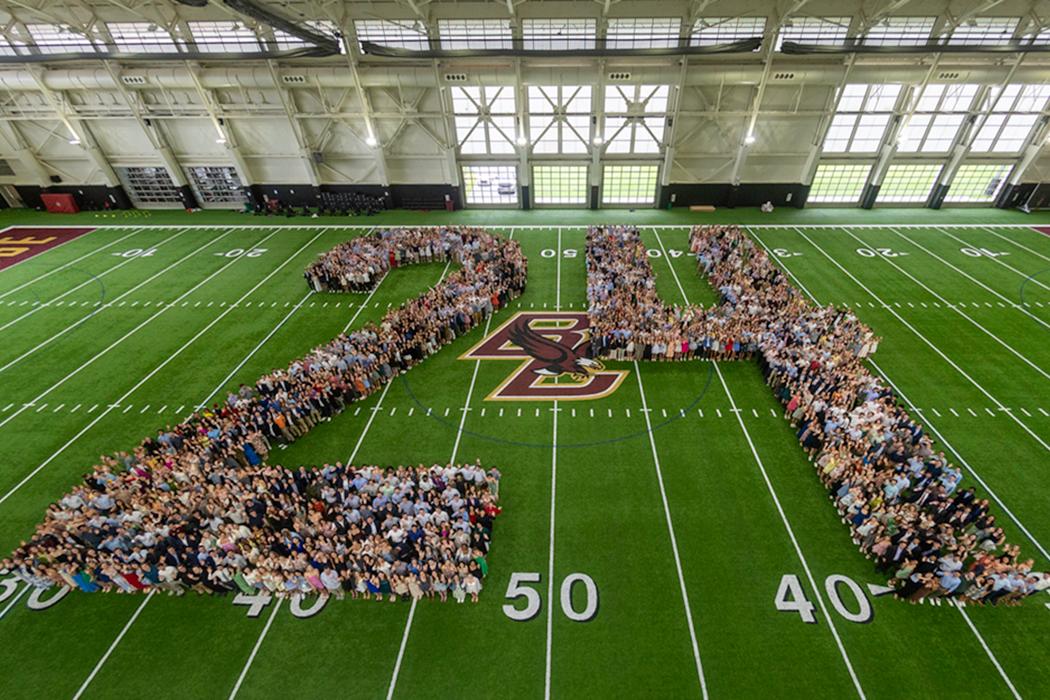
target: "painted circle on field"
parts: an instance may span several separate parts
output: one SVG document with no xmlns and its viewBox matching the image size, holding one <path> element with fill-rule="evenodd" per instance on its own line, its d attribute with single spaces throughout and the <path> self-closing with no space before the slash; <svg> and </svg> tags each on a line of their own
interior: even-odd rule
<svg viewBox="0 0 1050 700">
<path fill-rule="evenodd" d="M 1019 288 L 1019 300 L 1021 304 L 1026 304 L 1026 292 L 1030 283 L 1033 282 L 1042 286 L 1044 284 L 1036 279 L 1042 276 L 1045 277 L 1050 277 L 1047 273 L 1050 273 L 1050 268 L 1045 268 L 1045 269 L 1027 276 L 1022 282 Z"/>
<path fill-rule="evenodd" d="M 706 361 L 708 368 L 702 389 L 687 405 L 678 409 L 667 418 L 657 422 L 651 422 L 651 427 L 599 440 L 572 443 L 558 442 L 556 448 L 564 449 L 588 448 L 628 441 L 653 433 L 684 418 L 697 408 L 711 387 L 715 377 L 715 365 L 713 361 Z M 396 378 L 402 385 L 411 402 L 427 417 L 446 427 L 454 433 L 461 430 L 457 419 L 447 418 L 432 411 L 427 415 L 428 408 L 415 393 L 408 378 L 409 372 Z M 509 439 L 498 435 L 465 428 L 461 432 L 466 435 L 494 443 L 522 447 L 548 449 L 555 447 L 552 441 L 525 441 Z M 547 411 L 553 402 L 535 402 L 542 403 Z"/>
</svg>

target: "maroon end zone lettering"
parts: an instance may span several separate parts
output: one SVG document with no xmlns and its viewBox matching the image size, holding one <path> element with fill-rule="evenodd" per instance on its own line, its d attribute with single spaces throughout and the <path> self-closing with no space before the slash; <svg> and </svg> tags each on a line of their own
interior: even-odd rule
<svg viewBox="0 0 1050 700">
<path fill-rule="evenodd" d="M 459 358 L 463 360 L 524 360 L 485 400 L 586 400 L 604 397 L 616 390 L 629 372 L 620 370 L 606 370 L 601 362 L 590 357 L 589 316 L 584 312 L 520 312 Z"/>
<path fill-rule="evenodd" d="M 0 232 L 0 270 L 7 268 L 50 249 L 68 242 L 80 236 L 95 230 L 93 227 L 75 228 L 40 227 L 13 227 Z"/>
</svg>

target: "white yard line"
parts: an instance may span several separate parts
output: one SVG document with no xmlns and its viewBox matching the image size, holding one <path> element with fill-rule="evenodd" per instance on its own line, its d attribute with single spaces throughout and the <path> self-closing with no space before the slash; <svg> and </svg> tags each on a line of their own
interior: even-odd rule
<svg viewBox="0 0 1050 700">
<path fill-rule="evenodd" d="M 79 700 L 82 696 L 87 688 L 94 679 L 123 638 L 137 619 L 143 610 L 153 597 L 156 591 L 149 592 L 107 650 L 95 666 L 89 675 L 81 685 L 74 696 L 72 700 Z"/>
<path fill-rule="evenodd" d="M 559 409 L 557 399 L 553 403 L 553 417 L 551 463 L 551 486 L 549 532 L 549 552 L 547 577 L 546 633 L 545 654 L 545 675 L 544 696 L 545 700 L 550 700 L 551 694 L 552 662 L 552 639 L 554 600 L 555 529 L 556 521 L 557 448 L 557 434 Z"/>
<path fill-rule="evenodd" d="M 1036 279 L 1032 276 L 1016 268 L 997 257 L 989 257 L 990 260 L 1012 272 L 1023 279 L 1028 280 L 1045 290 L 1050 290 L 1050 286 Z M 973 245 L 942 228 L 937 229 L 952 239 L 966 247 L 976 248 L 980 247 Z"/>
<path fill-rule="evenodd" d="M 1048 329 L 1050 329 L 1050 324 L 1030 312 L 1019 304 L 1000 293 L 972 276 L 966 272 L 914 240 L 905 236 L 899 231 L 894 228 L 890 228 L 895 234 L 961 275 L 970 281 L 984 289 L 1038 323 Z"/>
<path fill-rule="evenodd" d="M 393 696 L 400 670 L 411 628 L 417 604 L 417 599 L 413 597 L 410 607 L 394 667 L 391 679 L 386 696 L 387 700 L 391 700 Z"/>
<path fill-rule="evenodd" d="M 416 608 L 417 600 L 413 598 L 399 647 L 387 692 L 387 700 L 393 697 L 410 634 Z M 471 381 L 462 411 L 462 414 L 449 461 L 450 464 L 454 464 L 456 459 L 468 412 L 472 398 L 481 360 L 476 360 Z M 492 318 L 495 314 L 494 310 L 486 321 L 483 338 L 488 336 Z M 452 263 L 451 258 L 446 265 L 438 282 L 443 281 Z M 514 234 L 513 230 L 509 237 L 512 241 Z M 379 404 L 383 403 L 381 398 Z"/>
<path fill-rule="evenodd" d="M 684 607 L 699 684 L 704 699 L 708 699 L 708 692 L 699 649 L 696 631 L 685 581 L 669 504 L 663 479 L 645 392 L 638 363 L 635 359 L 634 366 L 642 403 L 642 411 L 644 415 L 655 469 L 676 569 L 682 600 Z"/>
<path fill-rule="evenodd" d="M 835 626 L 834 620 L 827 609 L 821 587 L 816 582 L 782 506 L 752 439 L 721 372 L 718 362 L 714 362 L 715 371 L 729 401 L 733 412 L 744 435 L 756 463 L 760 471 L 807 578 L 814 596 L 816 597 L 858 695 L 863 700 L 865 694 Z"/>
<path fill-rule="evenodd" d="M 983 649 L 1016 700 L 1023 700 L 998 660 L 985 641 L 963 608 L 953 599 L 949 599 L 948 603 L 954 607 L 962 616 L 966 623 L 977 639 Z"/>
<path fill-rule="evenodd" d="M 227 231 L 220 236 L 205 243 L 123 293 L 85 316 L 70 324 L 57 333 L 42 341 L 32 348 L 0 367 L 0 372 L 5 371 L 25 358 L 29 357 L 42 348 L 83 324 L 107 308 L 191 258 L 201 251 L 219 241 L 232 231 Z M 158 247 L 173 240 L 183 234 L 179 233 L 155 247 Z"/>
<path fill-rule="evenodd" d="M 961 311 L 957 306 L 951 306 L 950 302 L 933 289 L 917 278 L 890 258 L 880 254 L 879 258 L 891 266 L 914 283 L 943 303 L 949 306 L 953 312 L 966 320 L 972 325 L 993 340 L 1030 367 L 1046 379 L 1050 381 L 1050 373 L 1031 361 L 1028 357 L 1018 351 L 965 312 Z M 856 241 L 866 247 L 874 249 L 870 244 L 854 234 L 847 228 L 843 227 L 844 232 Z"/>
<path fill-rule="evenodd" d="M 930 429 L 945 448 L 955 455 L 956 459 L 963 465 L 989 495 L 1049 562 L 1050 554 L 1043 546 L 1019 520 L 984 480 L 980 475 L 951 444 L 926 416 L 924 422 L 925 426 Z M 912 406 L 915 404 L 908 397 L 892 380 L 888 375 L 872 358 L 869 362 L 905 403 Z M 815 303 L 822 304 L 805 286 L 795 274 L 783 261 L 779 260 L 779 265 L 805 294 Z M 772 253 L 761 238 L 753 232 L 749 230 L 750 235 L 773 257 Z M 954 408 L 950 408 L 954 416 L 959 417 Z"/>
<path fill-rule="evenodd" d="M 251 651 L 249 656 L 227 700 L 234 700 L 238 693 L 257 655 L 263 641 L 267 635 L 280 608 L 283 602 L 284 598 L 278 598 L 276 603 L 264 627 Z"/>
<path fill-rule="evenodd" d="M 310 289 L 269 332 L 227 375 L 204 400 L 200 402 L 199 407 L 206 406 L 211 400 L 254 355 L 280 330 L 314 293 Z M 294 258 L 323 235 L 328 232 L 329 228 L 324 228 L 291 255 Z M 230 308 L 236 307 L 241 301 L 233 303 Z"/>
<path fill-rule="evenodd" d="M 0 299 L 4 299 L 10 295 L 63 270 L 67 269 L 93 255 L 109 248 L 143 231 L 143 229 L 139 228 L 113 241 L 86 253 L 75 259 L 63 264 L 0 294 Z"/>
<path fill-rule="evenodd" d="M 217 324 L 228 314 L 234 310 L 232 306 L 227 308 L 146 375 L 120 397 L 112 403 L 74 436 L 24 478 L 0 499 L 0 505 L 94 426 L 180 354 Z M 264 284 L 294 259 L 306 247 L 303 246 L 292 254 L 245 293 L 242 298 L 246 298 Z M 244 257 L 243 255 L 233 259 L 211 275 L 183 294 L 187 295 Z M 158 315 L 172 307 L 165 307 L 135 329 L 141 328 Z M 0 423 L 0 427 L 28 406 L 24 405 L 22 409 Z M 82 366 L 86 366 L 103 354 L 104 350 Z"/>
<path fill-rule="evenodd" d="M 1032 249 L 1020 243 L 1015 240 L 1001 235 L 989 227 L 985 227 L 982 229 L 1001 239 L 1029 253 L 1038 257 L 1046 262 L 1050 262 L 1050 257 Z"/>
<path fill-rule="evenodd" d="M 34 306 L 29 310 L 0 326 L 1 332 L 52 304 L 61 305 L 62 300 L 83 288 L 93 284 L 102 278 L 131 263 L 139 261 L 139 258 L 133 257 L 124 259 L 96 275 L 90 276 L 83 281 L 46 301 Z M 153 248 L 158 247 L 168 241 L 164 241 Z M 173 236 L 170 240 L 174 240 L 178 236 Z M 75 305 L 71 302 L 70 306 Z"/>
<path fill-rule="evenodd" d="M 890 313 L 903 325 L 975 387 L 998 408 L 1005 408 L 1004 404 L 996 398 L 956 363 L 891 307 L 885 306 L 886 310 Z M 881 304 L 886 304 L 878 295 L 858 279 L 798 228 L 795 227 L 796 232 L 818 251 L 836 267 L 873 298 Z M 1008 415 L 1027 433 L 1046 450 L 1050 452 L 1050 445 L 1015 416 L 1012 411 Z"/>
</svg>

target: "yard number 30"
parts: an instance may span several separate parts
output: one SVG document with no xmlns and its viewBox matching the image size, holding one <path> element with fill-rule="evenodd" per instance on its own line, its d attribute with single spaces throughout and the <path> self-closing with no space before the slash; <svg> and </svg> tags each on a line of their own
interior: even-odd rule
<svg viewBox="0 0 1050 700">
<path fill-rule="evenodd" d="M 560 588 L 560 603 L 565 616 L 575 622 L 588 622 L 594 618 L 598 612 L 599 600 L 598 590 L 592 578 L 588 574 L 574 573 L 565 577 Z M 515 621 L 527 621 L 536 617 L 543 606 L 539 591 L 525 584 L 539 584 L 542 579 L 541 574 L 533 572 L 512 572 L 505 597 L 509 600 L 525 598 L 526 606 L 520 609 L 512 603 L 503 604 L 502 609 L 507 617 Z M 578 611 L 574 608 L 572 597 L 573 589 L 578 582 L 584 586 L 586 602 L 582 610 Z"/>
</svg>

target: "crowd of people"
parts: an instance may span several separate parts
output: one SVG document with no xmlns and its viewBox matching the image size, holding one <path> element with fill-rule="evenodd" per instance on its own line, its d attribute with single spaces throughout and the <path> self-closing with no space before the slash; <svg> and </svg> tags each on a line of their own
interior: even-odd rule
<svg viewBox="0 0 1050 700">
<path fill-rule="evenodd" d="M 1023 559 L 1017 546 L 1007 543 L 987 500 L 961 485 L 963 477 L 896 400 L 895 394 L 867 369 L 864 360 L 876 350 L 879 339 L 848 310 L 816 306 L 807 301 L 753 241 L 732 225 L 695 227 L 689 241 L 700 270 L 718 291 L 722 303 L 710 309 L 662 305 L 656 293 L 653 274 L 641 238 L 635 228 L 602 226 L 590 229 L 587 244 L 588 290 L 594 355 L 619 359 L 684 359 L 695 357 L 731 359 L 757 355 L 766 379 L 785 406 L 785 417 L 790 421 L 859 549 L 888 577 L 898 596 L 914 602 L 929 597 L 950 597 L 972 603 L 1016 604 L 1026 596 L 1050 587 L 1050 575 L 1034 571 L 1032 559 Z"/>
<path fill-rule="evenodd" d="M 265 463 L 274 444 L 290 443 L 474 327 L 523 291 L 527 267 L 519 245 L 473 228 L 399 229 L 370 234 L 321 256 L 321 289 L 345 289 L 341 280 L 353 279 L 368 268 L 373 287 L 392 266 L 432 258 L 456 262 L 461 267 L 428 291 L 386 314 L 380 323 L 345 334 L 228 395 L 226 402 L 204 409 L 142 441 L 134 450 L 103 457 L 73 490 L 48 508 L 44 522 L 1 566 L 36 586 L 69 585 L 84 590 L 229 592 L 318 593 L 393 600 L 404 596 L 478 600 L 493 523 L 499 512 L 499 472 L 476 464 L 386 467 L 334 464 L 291 470 Z"/>
</svg>

